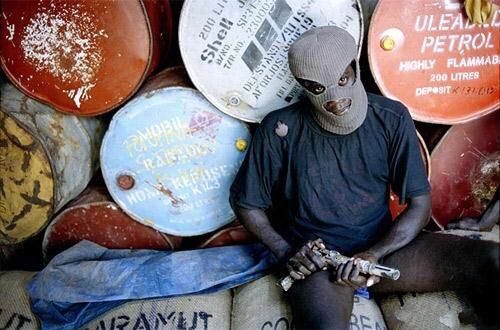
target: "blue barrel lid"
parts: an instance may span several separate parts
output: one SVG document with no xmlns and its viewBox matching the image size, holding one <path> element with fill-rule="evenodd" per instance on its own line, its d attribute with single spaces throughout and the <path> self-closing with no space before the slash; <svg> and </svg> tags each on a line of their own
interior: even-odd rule
<svg viewBox="0 0 500 330">
<path fill-rule="evenodd" d="M 196 90 L 183 87 L 169 87 L 140 95 L 128 103 L 113 117 L 101 147 L 101 168 L 107 186 L 115 202 L 135 220 L 164 232 L 180 236 L 191 236 L 203 234 L 214 230 L 234 220 L 235 216 L 229 204 L 229 188 L 243 160 L 251 135 L 246 124 L 219 111 Z"/>
</svg>

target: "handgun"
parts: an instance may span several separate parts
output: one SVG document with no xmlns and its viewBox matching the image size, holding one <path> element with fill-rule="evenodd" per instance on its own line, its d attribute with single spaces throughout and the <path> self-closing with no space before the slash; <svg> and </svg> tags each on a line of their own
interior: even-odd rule
<svg viewBox="0 0 500 330">
<path fill-rule="evenodd" d="M 400 271 L 396 269 L 380 265 L 366 260 L 363 260 L 357 264 L 360 269 L 360 273 L 382 277 L 397 280 L 400 276 Z M 322 258 L 324 263 L 331 267 L 335 268 L 340 265 L 346 263 L 352 259 L 336 251 L 323 248 L 312 247 L 313 252 Z M 286 276 L 278 281 L 277 285 L 281 287 L 285 291 L 289 290 L 295 281 L 291 276 Z"/>
</svg>

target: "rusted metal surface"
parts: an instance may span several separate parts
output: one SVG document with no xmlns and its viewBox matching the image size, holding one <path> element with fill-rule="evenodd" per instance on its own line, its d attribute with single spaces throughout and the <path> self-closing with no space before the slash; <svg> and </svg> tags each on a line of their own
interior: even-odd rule
<svg viewBox="0 0 500 330">
<path fill-rule="evenodd" d="M 451 127 L 431 154 L 432 218 L 442 226 L 456 219 L 467 217 L 478 217 L 486 208 L 500 183 L 500 110 L 472 122 Z"/>
<path fill-rule="evenodd" d="M 392 217 L 394 219 L 406 209 L 407 205 L 405 204 L 400 204 L 400 199 L 395 193 L 391 191 L 390 194 L 390 199 L 389 204 Z M 429 152 L 427 148 L 426 144 L 424 140 L 417 130 L 417 136 L 419 140 L 420 152 L 427 172 L 427 176 L 429 179 L 431 174 L 430 157 Z"/>
<path fill-rule="evenodd" d="M 178 86 L 187 87 L 193 87 L 193 86 L 185 69 L 183 66 L 174 66 L 161 71 L 144 83 L 144 84 L 139 91 L 138 94 L 142 95 L 143 94 L 153 92 L 162 88 Z"/>
<path fill-rule="evenodd" d="M 183 243 L 183 248 L 206 248 L 222 246 L 246 244 L 256 242 L 256 237 L 249 232 L 246 228 L 237 221 L 234 222 L 214 232 L 200 236 L 192 237 L 185 239 Z"/>
<path fill-rule="evenodd" d="M 12 244 L 22 241 L 35 234 L 43 228 L 53 214 L 82 191 L 87 185 L 98 166 L 98 151 L 104 128 L 102 121 L 94 118 L 83 118 L 59 113 L 23 94 L 10 84 L 5 84 L 0 87 L 1 98 L 0 103 L 0 168 L 2 172 L 2 189 L 0 195 L 0 244 Z"/>
<path fill-rule="evenodd" d="M 424 140 L 429 152 L 432 152 L 435 147 L 450 127 L 449 125 L 443 125 L 435 124 L 420 122 L 415 122 L 416 129 L 421 135 Z"/>
<path fill-rule="evenodd" d="M 49 259 L 58 253 L 74 245 L 82 240 L 88 240 L 108 248 L 119 249 L 144 249 L 169 250 L 178 248 L 182 242 L 181 238 L 161 233 L 134 220 L 121 210 L 102 190 L 93 187 L 86 190 L 78 200 L 56 217 L 47 228 L 43 242 L 43 250 L 45 258 Z"/>
<path fill-rule="evenodd" d="M 46 0 L 30 1 L 6 0 L 2 3 L 0 17 L 0 60 L 2 68 L 10 80 L 25 93 L 38 100 L 51 105 L 59 111 L 86 116 L 92 116 L 109 111 L 122 104 L 135 93 L 146 77 L 157 68 L 171 38 L 171 15 L 167 0 L 88 1 Z"/>
<path fill-rule="evenodd" d="M 135 220 L 166 233 L 181 236 L 191 236 L 204 234 L 215 230 L 235 220 L 228 201 L 230 186 L 245 154 L 246 148 L 241 148 L 250 138 L 250 132 L 245 124 L 220 112 L 196 90 L 183 87 L 161 87 L 157 89 L 148 91 L 139 95 L 126 105 L 115 115 L 105 136 L 101 150 L 101 166 L 106 185 L 116 203 Z M 134 183 L 130 189 L 124 189 L 118 185 L 118 178 L 130 177 Z M 166 86 L 167 82 L 149 82 L 154 86 Z M 161 75 L 157 79 L 171 81 L 169 77 Z"/>
<path fill-rule="evenodd" d="M 200 248 L 216 247 L 220 246 L 235 245 L 244 244 L 256 241 L 256 238 L 241 225 L 223 229 L 215 234 L 200 245 Z"/>
<path fill-rule="evenodd" d="M 179 26 L 179 40 L 182 57 L 187 70 L 194 84 L 212 104 L 222 111 L 234 117 L 250 122 L 260 122 L 267 113 L 297 102 L 302 90 L 289 71 L 287 53 L 290 44 L 306 31 L 314 26 L 329 25 L 337 25 L 349 31 L 361 47 L 363 35 L 363 21 L 359 2 L 355 0 L 316 0 L 216 1 L 186 0 L 182 10 Z"/>
<path fill-rule="evenodd" d="M 2 171 L 1 179 L 0 214 L 1 218 L 0 243 L 15 243 L 23 240 L 40 230 L 53 212 L 54 190 L 54 182 L 53 173 L 47 153 L 40 141 L 32 137 L 29 132 L 14 119 L 0 110 L 0 167 Z"/>
<path fill-rule="evenodd" d="M 500 8 L 493 13 L 489 23 L 484 25 L 473 25 L 468 19 L 463 8 L 463 1 L 453 0 L 426 0 L 418 1 L 380 0 L 373 15 L 370 27 L 368 42 L 368 51 L 371 70 L 380 89 L 386 96 L 402 101 L 410 110 L 414 119 L 426 122 L 446 124 L 454 124 L 466 122 L 478 118 L 494 111 L 500 107 Z M 499 6 L 500 0 L 492 0 Z"/>
</svg>

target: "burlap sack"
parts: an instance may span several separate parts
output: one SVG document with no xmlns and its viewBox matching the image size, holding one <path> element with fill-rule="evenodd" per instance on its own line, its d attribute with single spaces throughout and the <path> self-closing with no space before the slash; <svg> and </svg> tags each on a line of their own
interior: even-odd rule
<svg viewBox="0 0 500 330">
<path fill-rule="evenodd" d="M 440 292 L 419 294 L 391 295 L 381 300 L 380 306 L 389 329 L 395 329 L 399 330 L 410 329 L 474 329 L 474 327 L 461 324 L 459 320 L 459 313 L 466 310 L 470 311 L 471 307 L 454 292 L 450 291 Z M 436 233 L 449 234 L 481 240 L 487 240 L 499 242 L 499 227 L 497 224 L 491 232 L 482 232 L 461 230 L 457 229 L 440 231 Z"/>
<path fill-rule="evenodd" d="M 285 330 L 294 329 L 293 321 L 290 308 L 286 302 L 280 288 L 276 285 L 277 277 L 272 274 L 261 279 L 239 287 L 234 290 L 233 307 L 231 325 L 232 330 L 250 330 L 254 329 L 263 330 Z M 382 315 L 379 308 L 375 302 L 355 295 L 353 311 L 351 318 L 351 330 L 366 329 L 386 329 Z"/>
<path fill-rule="evenodd" d="M 40 325 L 30 308 L 29 298 L 26 291 L 26 285 L 35 273 L 34 272 L 16 271 L 8 271 L 4 272 L 0 272 L 0 329 L 17 329 L 22 330 L 39 329 Z"/>
<path fill-rule="evenodd" d="M 174 298 L 164 299 L 141 300 L 127 303 L 110 311 L 88 323 L 83 329 L 95 330 L 110 329 L 118 329 L 123 330 L 134 329 L 145 329 L 149 330 L 168 329 L 182 330 L 180 329 L 201 330 L 230 330 L 230 325 L 231 303 L 232 299 L 230 290 L 227 290 L 213 294 L 186 296 Z"/>
<path fill-rule="evenodd" d="M 418 294 L 391 295 L 381 301 L 380 306 L 386 322 L 389 329 L 394 330 L 417 330 L 421 329 L 424 330 L 475 329 L 474 327 L 462 325 L 459 320 L 458 313 L 471 308 L 452 291 L 445 292 L 441 292 Z"/>
</svg>

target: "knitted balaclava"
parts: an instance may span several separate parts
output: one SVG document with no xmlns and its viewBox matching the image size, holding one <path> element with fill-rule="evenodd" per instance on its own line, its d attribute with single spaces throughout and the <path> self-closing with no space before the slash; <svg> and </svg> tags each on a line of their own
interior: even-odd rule
<svg viewBox="0 0 500 330">
<path fill-rule="evenodd" d="M 298 38 L 291 46 L 288 53 L 289 64 L 291 71 L 295 78 L 318 82 L 326 88 L 321 94 L 316 95 L 306 90 L 307 95 L 314 107 L 312 112 L 314 118 L 322 128 L 332 133 L 345 135 L 351 133 L 361 126 L 366 117 L 367 109 L 367 95 L 360 79 L 359 70 L 359 64 L 357 58 L 357 46 L 353 37 L 344 29 L 332 26 L 325 26 L 311 29 Z M 344 98 L 351 99 L 351 108 L 341 115 L 336 115 L 326 110 L 324 106 L 328 101 L 338 100 Z M 356 78 L 353 85 L 341 87 L 338 83 L 350 63 L 355 63 Z"/>
</svg>

